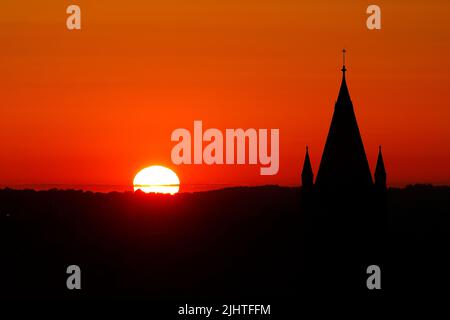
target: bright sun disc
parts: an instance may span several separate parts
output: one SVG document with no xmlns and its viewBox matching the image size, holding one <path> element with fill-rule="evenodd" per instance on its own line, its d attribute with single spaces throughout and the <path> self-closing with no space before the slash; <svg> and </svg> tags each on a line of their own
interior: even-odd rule
<svg viewBox="0 0 450 320">
<path fill-rule="evenodd" d="M 165 167 L 155 165 L 143 169 L 137 173 L 133 181 L 134 189 L 136 191 L 139 189 L 146 193 L 159 193 L 174 194 L 179 191 L 179 186 L 180 182 L 178 177 L 174 171 Z"/>
</svg>

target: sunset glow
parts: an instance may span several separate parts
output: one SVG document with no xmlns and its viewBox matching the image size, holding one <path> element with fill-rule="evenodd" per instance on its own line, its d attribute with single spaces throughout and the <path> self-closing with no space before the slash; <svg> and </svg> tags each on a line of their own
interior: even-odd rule
<svg viewBox="0 0 450 320">
<path fill-rule="evenodd" d="M 178 177 L 175 172 L 165 167 L 161 166 L 151 166 L 141 170 L 135 177 L 133 183 L 135 191 L 140 190 L 146 193 L 159 193 L 174 194 L 179 191 L 179 186 L 180 182 Z"/>
<path fill-rule="evenodd" d="M 371 171 L 375 168 L 378 146 L 382 144 L 390 186 L 402 186 L 413 183 L 450 184 L 450 137 L 450 89 L 450 44 L 450 1 L 376 1 L 383 11 L 382 30 L 367 30 L 366 23 L 368 2 L 362 1 L 174 1 L 160 2 L 137 0 L 128 5 L 121 1 L 83 1 L 82 31 L 68 31 L 65 23 L 67 6 L 75 1 L 55 5 L 55 0 L 28 1 L 26 11 L 20 1 L 4 1 L 0 15 L 0 38 L 5 47 L 0 53 L 0 131 L 2 154 L 0 158 L 0 183 L 7 186 L 30 184 L 101 185 L 129 185 L 138 168 L 143 168 L 149 160 L 174 166 L 186 186 L 211 184 L 254 185 L 272 184 L 300 186 L 300 168 L 305 155 L 305 145 L 309 146 L 312 169 L 317 173 L 341 80 L 342 48 L 347 48 L 347 81 Z M 178 128 L 191 128 L 194 120 L 202 120 L 204 128 L 216 128 L 224 133 L 227 128 L 279 128 L 279 169 L 277 174 L 262 176 L 258 165 L 246 164 L 236 165 L 177 165 L 171 161 L 171 133 Z"/>
</svg>

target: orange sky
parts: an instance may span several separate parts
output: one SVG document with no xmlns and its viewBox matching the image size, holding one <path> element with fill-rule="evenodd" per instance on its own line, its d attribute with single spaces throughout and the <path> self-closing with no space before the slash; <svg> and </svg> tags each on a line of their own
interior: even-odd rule
<svg viewBox="0 0 450 320">
<path fill-rule="evenodd" d="M 450 140 L 450 3 L 446 1 L 373 1 L 382 8 L 382 31 L 370 31 L 365 27 L 367 1 L 200 0 L 194 1 L 174 0 L 160 1 L 138 0 L 55 1 L 49 0 L 31 1 L 3 0 L 0 12 L 0 185 L 35 184 L 131 184 L 134 174 L 144 166 L 162 164 L 174 168 L 184 184 L 265 184 L 298 185 L 306 144 L 310 147 L 313 170 L 317 172 L 341 79 L 341 48 L 347 47 L 348 83 L 371 169 L 375 166 L 377 146 L 382 143 L 389 185 L 423 182 L 450 184 Z M 192 130 L 193 120 L 202 120 L 205 128 L 280 128 L 280 172 L 274 176 L 259 176 L 259 166 L 240 166 L 172 165 L 170 133 L 176 128 L 185 127 Z M 71 4 L 80 4 L 82 11 L 82 31 L 67 31 L 65 8 Z"/>
</svg>

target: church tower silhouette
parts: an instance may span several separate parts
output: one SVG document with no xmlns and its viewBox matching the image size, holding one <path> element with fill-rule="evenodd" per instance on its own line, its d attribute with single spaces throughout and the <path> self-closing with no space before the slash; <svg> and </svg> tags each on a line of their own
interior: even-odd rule
<svg viewBox="0 0 450 320">
<path fill-rule="evenodd" d="M 342 192 L 354 190 L 361 192 L 372 190 L 374 185 L 363 143 L 357 122 L 356 117 L 346 81 L 345 50 L 344 48 L 343 55 L 342 80 L 332 119 L 316 179 L 315 184 L 315 190 L 321 193 L 327 193 Z M 308 172 L 308 176 L 312 176 L 312 171 L 308 151 L 307 152 L 302 174 L 302 185 L 309 184 L 309 180 L 303 179 L 304 171 Z M 386 173 L 384 170 L 384 165 L 381 161 L 384 174 L 384 185 L 386 180 Z M 378 160 L 380 161 L 381 153 Z"/>
<path fill-rule="evenodd" d="M 388 208 L 386 182 L 386 172 L 380 147 L 374 177 L 371 173 L 346 80 L 345 49 L 343 52 L 342 79 L 329 130 L 316 178 L 314 184 L 312 167 L 307 147 L 301 178 L 302 184 L 300 199 L 301 207 L 300 214 L 303 238 L 302 247 L 305 257 L 305 284 L 320 294 L 331 288 L 350 288 L 357 291 L 361 286 L 361 274 L 370 264 L 384 265 L 384 244 L 387 238 L 388 222 Z M 329 274 L 329 265 L 333 265 L 333 273 Z"/>
</svg>

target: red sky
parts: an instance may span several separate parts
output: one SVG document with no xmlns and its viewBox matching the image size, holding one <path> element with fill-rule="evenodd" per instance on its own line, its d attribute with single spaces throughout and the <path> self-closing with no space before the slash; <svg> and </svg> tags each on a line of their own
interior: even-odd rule
<svg viewBox="0 0 450 320">
<path fill-rule="evenodd" d="M 0 185 L 37 184 L 131 184 L 135 173 L 145 166 L 160 164 L 174 168 L 183 184 L 265 184 L 298 185 L 306 144 L 310 147 L 313 170 L 317 172 L 341 79 L 341 48 L 347 48 L 348 83 L 370 165 L 374 169 L 378 144 L 382 145 L 390 186 L 425 182 L 439 184 L 450 184 L 450 58 L 450 3 L 446 1 L 375 1 L 382 9 L 382 30 L 372 32 L 366 28 L 366 1 L 248 1 L 242 0 L 212 1 L 157 1 L 131 0 L 61 1 L 41 0 L 30 3 L 8 0 L 2 2 L 0 13 L 0 145 Z M 184 127 L 192 130 L 193 120 L 202 120 L 205 128 L 280 128 L 280 172 L 274 176 L 259 176 L 259 166 L 193 165 L 173 166 L 170 158 L 172 130 Z M 82 11 L 82 31 L 68 31 L 65 26 L 66 6 L 79 3 Z"/>
</svg>

